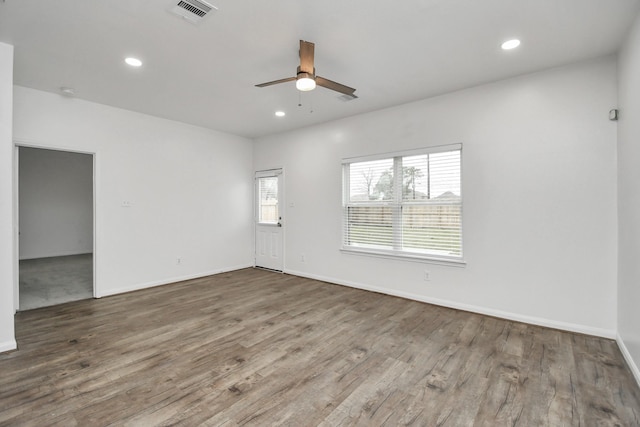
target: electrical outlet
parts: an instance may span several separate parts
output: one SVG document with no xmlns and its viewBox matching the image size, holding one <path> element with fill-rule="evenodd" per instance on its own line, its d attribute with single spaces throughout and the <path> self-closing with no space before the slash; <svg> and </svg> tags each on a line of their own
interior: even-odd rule
<svg viewBox="0 0 640 427">
<path fill-rule="evenodd" d="M 430 281 L 430 271 L 428 270 L 424 270 L 424 281 Z"/>
<path fill-rule="evenodd" d="M 306 262 L 305 254 L 301 254 L 300 257 L 300 261 L 302 262 Z"/>
<path fill-rule="evenodd" d="M 178 266 L 179 265 L 182 264 L 182 258 L 180 257 L 178 257 L 176 262 Z"/>
</svg>

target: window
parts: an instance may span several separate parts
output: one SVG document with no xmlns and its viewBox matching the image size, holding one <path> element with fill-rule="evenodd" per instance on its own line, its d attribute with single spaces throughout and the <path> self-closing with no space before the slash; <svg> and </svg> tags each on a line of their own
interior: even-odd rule
<svg viewBox="0 0 640 427">
<path fill-rule="evenodd" d="M 258 177 L 258 223 L 263 224 L 277 224 L 279 219 L 278 202 L 278 176 Z"/>
<path fill-rule="evenodd" d="M 344 199 L 343 204 L 343 249 L 359 252 L 449 261 L 462 261 L 462 235 L 461 218 L 462 210 L 461 187 L 461 144 L 408 152 L 343 160 Z"/>
</svg>

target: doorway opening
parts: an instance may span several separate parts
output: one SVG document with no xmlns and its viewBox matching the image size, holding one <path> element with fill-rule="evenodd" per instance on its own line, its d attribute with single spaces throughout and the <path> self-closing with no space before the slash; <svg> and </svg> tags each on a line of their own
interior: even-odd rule
<svg viewBox="0 0 640 427">
<path fill-rule="evenodd" d="M 18 310 L 22 311 L 95 297 L 94 274 L 94 154 L 19 146 L 17 155 L 18 173 L 18 271 Z"/>
</svg>

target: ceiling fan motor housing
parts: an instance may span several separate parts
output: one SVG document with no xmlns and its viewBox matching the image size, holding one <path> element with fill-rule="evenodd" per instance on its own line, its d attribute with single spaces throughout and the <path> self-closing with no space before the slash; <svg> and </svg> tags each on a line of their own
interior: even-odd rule
<svg viewBox="0 0 640 427">
<path fill-rule="evenodd" d="M 313 72 L 303 71 L 299 65 L 297 68 L 297 79 L 306 78 L 310 78 L 314 80 L 315 80 L 315 67 L 313 68 Z"/>
</svg>

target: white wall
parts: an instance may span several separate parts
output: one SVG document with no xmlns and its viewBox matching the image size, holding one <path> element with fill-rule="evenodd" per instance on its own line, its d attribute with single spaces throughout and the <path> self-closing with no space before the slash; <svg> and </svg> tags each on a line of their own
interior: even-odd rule
<svg viewBox="0 0 640 427">
<path fill-rule="evenodd" d="M 614 338 L 616 329 L 616 124 L 608 120 L 608 111 L 616 105 L 616 58 L 605 58 L 542 72 L 300 130 L 256 140 L 253 168 L 285 167 L 287 207 L 285 214 L 285 269 L 293 273 L 490 314 Z M 464 268 L 368 257 L 341 253 L 341 158 L 459 142 L 463 143 L 464 256 L 467 264 Z M 432 280 L 424 282 L 424 269 L 430 270 Z M 307 262 L 300 262 L 303 252 Z"/>
<path fill-rule="evenodd" d="M 206 129 L 58 95 L 14 86 L 14 139 L 21 144 L 91 153 L 95 153 L 96 173 L 96 294 L 101 296 L 252 265 L 252 142 L 247 139 Z"/>
<path fill-rule="evenodd" d="M 12 132 L 13 90 L 13 47 L 0 42 L 0 352 L 15 349 L 13 294 L 14 280 L 15 275 L 14 266 L 13 210 L 13 155 Z"/>
<path fill-rule="evenodd" d="M 618 177 L 619 241 L 618 250 L 619 254 L 618 273 L 618 324 L 619 342 L 639 384 L 640 380 L 640 221 L 640 16 L 639 16 L 619 57 L 619 85 L 618 89 L 620 116 L 618 128 Z"/>
<path fill-rule="evenodd" d="M 93 157 L 87 154 L 22 147 L 19 151 L 19 259 L 26 259 L 81 254 L 93 252 Z"/>
</svg>

